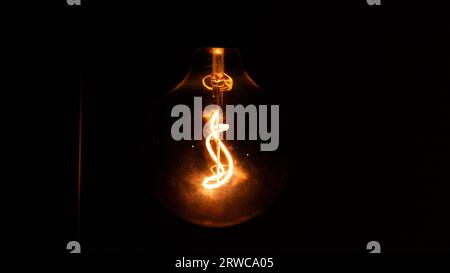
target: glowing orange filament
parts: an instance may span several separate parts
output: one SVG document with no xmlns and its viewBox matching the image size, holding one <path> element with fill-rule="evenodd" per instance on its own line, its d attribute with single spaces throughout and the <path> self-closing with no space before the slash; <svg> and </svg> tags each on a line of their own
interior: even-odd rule
<svg viewBox="0 0 450 273">
<path fill-rule="evenodd" d="M 210 132 L 206 139 L 206 146 L 209 154 L 216 164 L 210 168 L 213 173 L 213 176 L 205 177 L 203 181 L 203 186 L 208 189 L 212 189 L 217 188 L 223 185 L 229 181 L 232 176 L 233 172 L 233 159 L 230 153 L 224 144 L 220 139 L 220 133 L 229 130 L 229 124 L 220 124 L 219 119 L 219 112 L 215 111 L 212 115 L 210 122 Z M 228 164 L 223 164 L 220 159 L 220 155 L 222 152 L 225 156 L 226 160 Z M 214 151 L 212 147 L 211 142 L 216 142 L 217 151 Z"/>
<path fill-rule="evenodd" d="M 224 73 L 222 74 L 216 74 L 218 75 L 213 74 L 205 76 L 202 80 L 202 82 L 203 86 L 209 90 L 213 90 L 214 87 L 217 87 L 219 91 L 227 91 L 231 90 L 233 85 L 233 81 L 231 77 Z"/>
<path fill-rule="evenodd" d="M 224 144 L 220 139 L 220 133 L 229 130 L 229 124 L 221 124 L 219 120 L 219 111 L 215 110 L 212 114 L 210 120 L 210 132 L 206 139 L 206 146 L 209 154 L 215 163 L 211 168 L 213 175 L 204 178 L 202 185 L 208 189 L 212 189 L 220 187 L 229 181 L 233 173 L 233 158 Z M 233 85 L 233 81 L 231 77 L 225 73 L 224 64 L 224 48 L 214 48 L 211 50 L 212 58 L 212 73 L 204 77 L 202 81 L 203 86 L 208 90 L 212 91 L 212 95 L 217 101 L 217 105 L 221 105 L 223 101 L 223 91 L 230 91 Z M 223 164 L 221 160 L 221 154 L 225 155 L 225 158 L 228 164 Z M 215 151 L 212 147 L 212 143 L 215 143 Z"/>
<path fill-rule="evenodd" d="M 230 91 L 233 86 L 233 79 L 229 75 L 224 72 L 224 52 L 223 48 L 214 48 L 211 50 L 212 56 L 212 73 L 202 78 L 202 85 L 207 89 L 211 91 Z"/>
</svg>

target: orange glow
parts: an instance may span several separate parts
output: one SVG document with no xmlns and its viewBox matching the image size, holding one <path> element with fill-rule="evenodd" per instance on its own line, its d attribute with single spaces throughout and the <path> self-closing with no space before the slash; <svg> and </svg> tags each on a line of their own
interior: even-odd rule
<svg viewBox="0 0 450 273">
<path fill-rule="evenodd" d="M 213 51 L 214 54 L 218 55 L 223 54 L 223 48 L 214 48 Z"/>
<path fill-rule="evenodd" d="M 215 75 L 208 75 L 203 78 L 202 81 L 203 86 L 209 90 L 213 90 L 213 86 L 218 86 L 220 91 L 228 91 L 232 89 L 233 83 L 233 79 L 228 75 L 224 73 L 219 73 Z"/>
<path fill-rule="evenodd" d="M 205 177 L 203 181 L 203 186 L 208 189 L 212 189 L 217 188 L 223 185 L 229 181 L 232 176 L 234 166 L 232 157 L 230 153 L 224 144 L 220 139 L 220 133 L 228 130 L 229 126 L 228 124 L 220 124 L 219 119 L 219 111 L 215 111 L 212 115 L 210 122 L 210 132 L 206 139 L 206 146 L 209 154 L 216 164 L 211 167 L 212 176 Z M 220 157 L 221 152 L 225 155 L 226 160 L 228 164 L 222 164 Z M 211 142 L 215 142 L 217 148 L 215 152 L 212 147 Z"/>
<path fill-rule="evenodd" d="M 215 163 L 211 168 L 213 175 L 205 177 L 202 184 L 205 189 L 214 189 L 220 187 L 229 181 L 233 174 L 234 165 L 232 156 L 225 145 L 220 139 L 220 133 L 229 130 L 229 124 L 221 124 L 219 118 L 219 111 L 217 110 L 213 112 L 209 121 L 210 128 L 210 132 L 205 142 L 208 153 Z M 221 105 L 223 101 L 223 91 L 228 91 L 232 89 L 233 81 L 231 77 L 225 73 L 224 60 L 224 48 L 214 48 L 211 50 L 212 54 L 212 73 L 206 76 L 202 80 L 203 86 L 207 89 L 213 91 L 213 95 L 217 100 L 217 105 Z M 222 163 L 221 158 L 221 154 L 223 154 L 227 164 Z M 215 145 L 215 151 L 212 146 L 213 142 Z"/>
<path fill-rule="evenodd" d="M 230 91 L 233 86 L 233 79 L 228 75 L 224 71 L 224 48 L 212 48 L 212 73 L 206 76 L 202 80 L 202 84 L 207 90 L 214 91 Z"/>
<path fill-rule="evenodd" d="M 169 114 L 175 105 L 187 105 L 191 110 L 189 123 L 184 129 L 190 128 L 191 141 L 177 141 L 173 138 L 166 139 L 176 126 L 172 122 L 174 115 L 154 122 L 158 126 L 156 142 L 152 141 L 157 148 L 161 171 L 154 172 L 154 193 L 164 206 L 179 217 L 193 224 L 211 228 L 228 227 L 242 223 L 262 213 L 279 194 L 286 181 L 287 174 L 285 158 L 279 152 L 273 153 L 261 152 L 257 141 L 243 140 L 231 140 L 236 138 L 237 133 L 232 129 L 233 121 L 236 130 L 240 122 L 238 114 L 227 111 L 227 105 L 250 105 L 269 104 L 271 98 L 259 88 L 245 71 L 238 51 L 230 48 L 210 48 L 200 48 L 194 56 L 193 64 L 190 71 L 180 84 L 168 93 L 158 106 L 158 112 Z M 161 116 L 154 114 L 156 120 Z M 201 97 L 200 103 L 196 102 Z"/>
</svg>

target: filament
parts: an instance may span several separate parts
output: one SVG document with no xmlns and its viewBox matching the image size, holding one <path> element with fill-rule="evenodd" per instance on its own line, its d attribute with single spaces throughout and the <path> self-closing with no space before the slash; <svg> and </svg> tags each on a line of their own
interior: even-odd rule
<svg viewBox="0 0 450 273">
<path fill-rule="evenodd" d="M 212 115 L 210 122 L 210 132 L 206 139 L 206 146 L 209 154 L 215 163 L 211 168 L 213 175 L 204 178 L 203 182 L 203 186 L 208 189 L 212 189 L 217 188 L 223 185 L 229 181 L 233 173 L 233 160 L 231 155 L 224 143 L 220 139 L 220 133 L 229 130 L 229 124 L 220 124 L 219 119 L 219 111 L 215 111 Z M 222 152 L 225 156 L 227 164 L 224 164 L 221 162 L 220 155 Z M 213 142 L 215 142 L 218 150 L 214 151 L 211 144 Z"/>
</svg>

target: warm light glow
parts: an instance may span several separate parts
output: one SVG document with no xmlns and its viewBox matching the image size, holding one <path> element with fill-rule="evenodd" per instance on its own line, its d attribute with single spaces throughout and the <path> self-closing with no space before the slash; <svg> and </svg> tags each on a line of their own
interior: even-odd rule
<svg viewBox="0 0 450 273">
<path fill-rule="evenodd" d="M 213 53 L 219 55 L 219 54 L 223 54 L 223 48 L 214 48 L 213 51 Z"/>
<path fill-rule="evenodd" d="M 216 86 L 218 87 L 220 91 L 228 91 L 232 89 L 233 84 L 233 80 L 230 76 L 225 73 L 217 73 L 219 74 L 212 75 L 208 75 L 203 78 L 202 81 L 203 86 L 209 90 L 213 90 L 213 87 Z"/>
<path fill-rule="evenodd" d="M 256 131 L 266 145 L 278 144 L 278 120 L 273 118 L 264 126 L 273 129 L 270 133 L 263 130 L 263 119 L 268 113 L 260 105 L 266 105 L 271 117 L 278 117 L 278 107 L 272 107 L 270 97 L 259 88 L 245 71 L 238 51 L 230 48 L 209 48 L 201 48 L 194 56 L 193 64 L 190 71 L 180 84 L 165 96 L 157 106 L 154 117 L 157 128 L 155 138 L 151 142 L 155 148 L 157 159 L 154 166 L 161 171 L 154 172 L 154 193 L 164 206 L 179 217 L 193 224 L 211 228 L 219 228 L 232 226 L 245 222 L 263 212 L 279 194 L 287 179 L 287 163 L 282 153 L 274 152 L 263 152 L 263 145 L 248 135 L 248 126 L 259 125 Z M 226 106 L 242 106 L 248 110 L 247 106 L 256 107 L 258 119 L 241 120 L 238 110 Z M 232 140 L 239 136 L 242 129 L 245 134 L 244 139 Z M 175 120 L 178 110 L 181 115 Z M 160 113 L 166 115 L 161 118 Z"/>
<path fill-rule="evenodd" d="M 228 124 L 220 124 L 219 119 L 219 110 L 213 112 L 212 116 L 210 120 L 210 132 L 206 139 L 206 146 L 209 154 L 216 164 L 211 167 L 213 175 L 208 177 L 205 177 L 203 181 L 203 186 L 208 189 L 212 189 L 220 187 L 229 181 L 233 174 L 233 159 L 230 153 L 224 144 L 220 139 L 220 133 L 228 130 L 229 126 Z M 228 164 L 222 164 L 220 157 L 221 153 L 225 155 Z M 215 152 L 211 144 L 212 142 L 216 143 L 216 150 Z"/>
<path fill-rule="evenodd" d="M 223 71 L 225 70 L 224 65 L 224 48 L 212 48 L 212 73 L 202 78 L 202 85 L 207 89 L 211 91 L 220 91 L 218 92 L 226 91 L 230 91 L 233 86 L 233 79 Z"/>
<path fill-rule="evenodd" d="M 233 160 L 230 153 L 225 145 L 220 139 L 220 134 L 229 129 L 229 125 L 220 123 L 218 109 L 211 114 L 209 122 L 210 132 L 206 139 L 205 143 L 209 154 L 215 163 L 211 168 L 212 176 L 205 177 L 202 184 L 207 190 L 218 188 L 228 182 L 232 176 L 234 167 Z M 223 101 L 223 91 L 229 91 L 232 89 L 233 81 L 231 77 L 225 73 L 223 48 L 212 48 L 212 65 L 211 63 L 212 73 L 206 76 L 202 79 L 202 83 L 205 88 L 212 91 L 213 97 L 217 100 L 216 104 L 221 105 Z M 225 156 L 226 163 L 224 164 L 221 159 L 221 155 Z M 211 146 L 214 142 L 215 149 Z"/>
</svg>

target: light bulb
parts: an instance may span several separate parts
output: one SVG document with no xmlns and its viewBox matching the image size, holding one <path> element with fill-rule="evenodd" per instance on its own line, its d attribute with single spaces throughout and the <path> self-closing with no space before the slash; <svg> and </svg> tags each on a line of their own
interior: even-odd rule
<svg viewBox="0 0 450 273">
<path fill-rule="evenodd" d="M 240 54 L 236 49 L 220 48 L 203 48 L 196 51 L 191 69 L 185 79 L 166 95 L 158 105 L 155 118 L 158 133 L 153 152 L 157 160 L 157 175 L 155 179 L 155 192 L 164 205 L 178 216 L 195 224 L 211 227 L 220 227 L 234 225 L 248 220 L 264 211 L 279 194 L 284 184 L 286 176 L 285 161 L 278 148 L 280 139 L 279 124 L 279 108 L 270 97 L 257 86 L 243 68 Z"/>
</svg>

